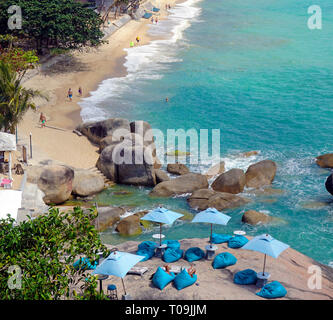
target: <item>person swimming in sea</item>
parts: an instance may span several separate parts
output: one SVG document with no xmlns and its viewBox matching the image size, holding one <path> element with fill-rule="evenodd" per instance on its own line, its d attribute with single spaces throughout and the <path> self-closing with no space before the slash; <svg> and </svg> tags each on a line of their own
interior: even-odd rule
<svg viewBox="0 0 333 320">
<path fill-rule="evenodd" d="M 167 103 L 169 100 L 167 96 L 165 100 Z"/>
</svg>

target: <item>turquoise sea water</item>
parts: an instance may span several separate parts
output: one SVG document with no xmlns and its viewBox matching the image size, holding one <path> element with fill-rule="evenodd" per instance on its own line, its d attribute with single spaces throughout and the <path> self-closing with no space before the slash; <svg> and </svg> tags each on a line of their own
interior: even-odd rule
<svg viewBox="0 0 333 320">
<path fill-rule="evenodd" d="M 128 50 L 127 65 L 128 77 L 105 80 L 93 94 L 82 103 L 82 115 L 85 120 L 95 120 L 110 117 L 125 117 L 131 120 L 143 119 L 164 132 L 168 129 L 221 129 L 221 157 L 226 163 L 226 169 L 238 167 L 246 170 L 247 166 L 263 159 L 275 160 L 279 168 L 272 187 L 285 190 L 283 195 L 256 197 L 244 192 L 255 201 L 245 207 L 227 211 L 232 217 L 227 227 L 213 227 L 216 232 L 231 232 L 237 229 L 244 229 L 251 235 L 267 232 L 299 251 L 325 264 L 333 260 L 333 209 L 332 198 L 325 189 L 324 182 L 331 171 L 317 167 L 314 160 L 316 156 L 333 151 L 333 6 L 329 0 L 316 1 L 323 13 L 323 30 L 309 30 L 307 26 L 307 8 L 314 3 L 310 1 L 284 0 L 277 1 L 269 0 L 214 0 L 198 1 L 190 0 L 172 9 L 169 19 L 151 27 L 151 35 L 165 35 L 168 39 L 155 41 L 149 45 Z M 154 200 L 148 197 L 149 189 L 125 187 L 116 187 L 134 192 L 130 195 L 114 196 L 111 189 L 98 197 L 101 202 L 123 205 L 135 205 L 142 209 L 149 209 L 162 202 L 171 209 L 185 210 L 196 213 L 188 207 L 185 197 Z M 189 223 L 184 221 L 162 231 L 169 238 L 209 237 L 209 226 Z M 249 208 L 264 211 L 285 221 L 276 225 L 250 227 L 241 224 L 242 213 Z M 104 241 L 115 244 L 129 239 L 122 238 L 109 230 L 102 234 Z M 250 150 L 260 150 L 260 155 L 245 159 L 237 157 L 237 153 Z M 152 240 L 151 236 L 158 228 L 131 239 L 136 240 Z M 210 164 L 205 158 L 200 165 L 192 167 L 192 171 L 204 171 Z M 307 208 L 313 202 L 326 202 L 325 206 Z M 167 105 L 164 100 L 166 96 L 170 99 Z"/>
</svg>

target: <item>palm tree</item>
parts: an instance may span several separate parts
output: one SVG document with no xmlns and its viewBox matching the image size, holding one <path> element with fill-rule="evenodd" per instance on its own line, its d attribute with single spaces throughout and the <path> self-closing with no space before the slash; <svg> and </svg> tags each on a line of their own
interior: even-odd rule
<svg viewBox="0 0 333 320">
<path fill-rule="evenodd" d="M 21 86 L 22 76 L 19 76 L 16 71 L 12 68 L 10 64 L 0 61 L 0 130 L 14 134 L 17 124 L 20 122 L 27 110 L 31 109 L 36 110 L 36 105 L 32 100 L 37 97 L 41 97 L 47 100 L 47 98 L 38 90 L 27 89 Z"/>
</svg>

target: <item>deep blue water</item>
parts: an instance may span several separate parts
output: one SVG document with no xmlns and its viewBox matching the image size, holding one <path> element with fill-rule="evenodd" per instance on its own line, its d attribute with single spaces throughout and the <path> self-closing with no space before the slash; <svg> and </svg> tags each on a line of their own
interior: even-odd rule
<svg viewBox="0 0 333 320">
<path fill-rule="evenodd" d="M 314 160 L 316 156 L 333 151 L 333 5 L 327 0 L 315 1 L 321 6 L 323 15 L 323 30 L 309 30 L 307 26 L 307 8 L 312 5 L 311 1 L 235 0 L 209 0 L 197 2 L 189 1 L 173 9 L 169 19 L 151 27 L 151 35 L 167 35 L 170 39 L 155 41 L 147 46 L 129 49 L 126 65 L 129 72 L 128 77 L 105 80 L 93 95 L 84 101 L 82 115 L 87 120 L 119 116 L 133 120 L 143 119 L 164 132 L 168 129 L 221 129 L 221 157 L 226 163 L 227 169 L 238 167 L 245 170 L 251 164 L 264 159 L 274 160 L 279 165 L 273 187 L 285 190 L 285 194 L 268 197 L 273 202 L 264 202 L 265 198 L 249 196 L 255 201 L 246 207 L 227 211 L 232 217 L 227 227 L 215 227 L 216 232 L 231 232 L 236 229 L 245 229 L 251 236 L 266 231 L 305 254 L 323 263 L 333 262 L 333 204 L 328 204 L 307 208 L 314 202 L 326 203 L 333 199 L 324 188 L 324 181 L 331 171 L 317 167 Z M 277 225 L 249 227 L 241 224 L 242 213 L 249 208 L 265 211 L 271 215 L 283 219 L 285 223 Z M 185 222 L 166 229 L 164 233 L 170 238 L 197 237 L 208 237 L 209 226 L 192 224 Z M 134 203 L 142 208 L 151 208 L 157 203 L 148 198 L 149 189 L 135 189 L 133 197 L 124 197 L 118 204 Z M 184 198 L 166 199 L 164 204 L 173 209 L 190 210 Z M 117 236 L 111 230 L 102 234 L 105 241 L 115 243 L 126 240 Z M 237 158 L 237 153 L 257 149 L 260 155 L 246 159 Z M 208 159 L 202 159 L 202 164 L 191 168 L 195 171 L 202 171 L 210 165 Z M 118 202 L 109 192 L 99 197 L 110 204 Z M 133 239 L 150 239 L 154 230 Z"/>
</svg>

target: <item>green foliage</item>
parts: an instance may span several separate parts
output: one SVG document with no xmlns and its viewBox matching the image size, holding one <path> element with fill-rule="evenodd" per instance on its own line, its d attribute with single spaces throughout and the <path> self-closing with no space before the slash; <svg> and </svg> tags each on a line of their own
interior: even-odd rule
<svg viewBox="0 0 333 320">
<path fill-rule="evenodd" d="M 85 270 L 78 270 L 73 267 L 73 263 L 82 256 L 87 257 L 93 264 L 98 258 L 97 252 L 102 252 L 105 258 L 108 254 L 108 250 L 101 242 L 97 231 L 92 224 L 92 220 L 97 217 L 97 211 L 94 207 L 85 213 L 81 208 L 75 207 L 73 211 L 61 212 L 55 208 L 51 208 L 47 214 L 21 223 L 16 225 L 14 219 L 9 218 L 0 220 L 0 299 L 36 299 L 40 300 L 49 299 L 105 299 L 104 294 L 100 294 L 96 291 L 97 285 L 96 277 L 91 275 Z M 22 271 L 22 278 L 21 289 L 10 289 L 8 285 L 8 268 L 13 265 L 18 265 Z"/>
<path fill-rule="evenodd" d="M 34 97 L 42 97 L 46 99 L 39 91 L 35 90 L 27 89 L 21 86 L 21 82 L 24 72 L 20 75 L 16 72 L 11 64 L 5 62 L 0 60 L 0 130 L 4 130 L 6 132 L 15 133 L 16 126 L 20 121 L 27 110 L 37 108 L 32 100 Z"/>
<path fill-rule="evenodd" d="M 19 48 L 10 48 L 12 49 L 7 48 L 9 49 L 0 49 L 0 61 L 2 61 L 11 65 L 16 72 L 20 73 L 24 73 L 26 70 L 35 68 L 39 61 L 39 59 L 35 51 L 24 51 L 23 49 Z"/>
<path fill-rule="evenodd" d="M 103 22 L 99 15 L 93 10 L 86 7 L 80 3 L 74 0 L 2 0 L 0 3 L 0 34 L 11 33 L 21 36 L 29 37 L 35 41 L 37 50 L 40 51 L 42 47 L 48 47 L 50 43 L 55 43 L 57 47 L 68 48 L 79 48 L 83 46 L 95 46 L 100 44 L 103 34 L 100 27 Z M 8 30 L 7 23 L 10 14 L 6 11 L 10 5 L 17 5 L 21 7 L 22 11 L 22 30 Z"/>
</svg>

